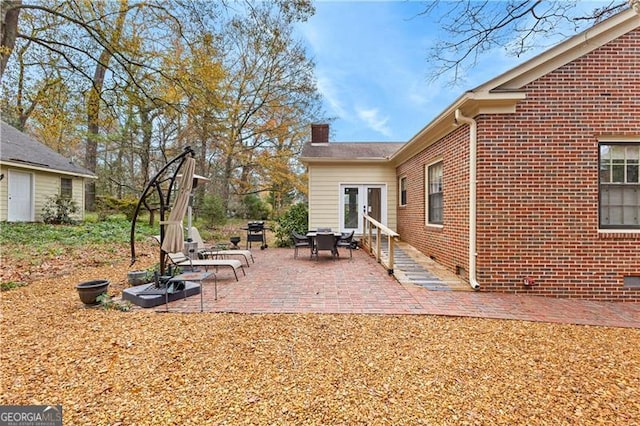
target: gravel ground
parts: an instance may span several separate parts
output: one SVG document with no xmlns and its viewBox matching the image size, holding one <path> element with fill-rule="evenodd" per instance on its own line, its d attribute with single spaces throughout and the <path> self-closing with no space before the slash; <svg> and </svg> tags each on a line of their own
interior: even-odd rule
<svg viewBox="0 0 640 426">
<path fill-rule="evenodd" d="M 306 424 L 390 424 L 591 424 L 640 425 L 640 330 L 432 316 L 178 314 L 158 313 L 140 310 L 125 312 L 82 307 L 74 288 L 78 282 L 103 276 L 114 283 L 112 293 L 123 287 L 127 263 L 95 268 L 82 268 L 66 277 L 36 281 L 28 286 L 1 293 L 0 405 L 62 404 L 65 424 Z"/>
</svg>

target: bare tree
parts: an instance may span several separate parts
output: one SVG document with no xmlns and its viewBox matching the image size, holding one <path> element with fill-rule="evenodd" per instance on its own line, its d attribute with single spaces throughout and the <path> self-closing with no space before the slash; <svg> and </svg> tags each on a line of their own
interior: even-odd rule
<svg viewBox="0 0 640 426">
<path fill-rule="evenodd" d="M 564 35 L 563 30 L 573 34 L 606 18 L 638 2 L 638 0 L 612 0 L 603 5 L 586 12 L 584 7 L 579 7 L 579 0 L 544 1 L 540 0 L 479 1 L 466 0 L 454 2 L 437 0 L 429 3 L 419 15 L 428 16 L 440 16 L 437 20 L 445 34 L 441 39 L 429 52 L 429 58 L 436 66 L 430 75 L 432 80 L 445 76 L 453 84 L 459 82 L 465 71 L 476 65 L 480 55 L 496 48 L 504 48 L 510 55 L 519 56 L 534 48 L 547 43 L 552 36 Z"/>
</svg>

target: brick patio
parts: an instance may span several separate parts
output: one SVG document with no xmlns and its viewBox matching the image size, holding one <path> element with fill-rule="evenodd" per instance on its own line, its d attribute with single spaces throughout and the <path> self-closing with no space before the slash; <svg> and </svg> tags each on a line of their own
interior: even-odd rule
<svg viewBox="0 0 640 426">
<path fill-rule="evenodd" d="M 385 314 L 390 315 L 423 314 L 537 321 L 561 323 L 640 328 L 640 303 L 619 303 L 549 298 L 545 297 L 468 291 L 455 276 L 428 259 L 418 259 L 419 255 L 412 251 L 410 246 L 401 246 L 426 269 L 445 283 L 448 290 L 433 291 L 404 281 L 402 271 L 396 271 L 397 279 L 387 274 L 386 270 L 363 250 L 355 250 L 351 260 L 346 251 L 335 261 L 327 254 L 321 254 L 320 260 L 311 260 L 303 254 L 297 259 L 293 259 L 293 249 L 269 248 L 265 250 L 253 249 L 255 261 L 237 283 L 231 271 L 220 270 L 218 274 L 218 300 L 214 300 L 214 284 L 212 280 L 204 283 L 203 304 L 205 312 L 265 313 Z M 200 295 L 169 303 L 169 312 L 200 312 Z M 160 305 L 155 309 L 163 312 L 166 306 Z"/>
</svg>

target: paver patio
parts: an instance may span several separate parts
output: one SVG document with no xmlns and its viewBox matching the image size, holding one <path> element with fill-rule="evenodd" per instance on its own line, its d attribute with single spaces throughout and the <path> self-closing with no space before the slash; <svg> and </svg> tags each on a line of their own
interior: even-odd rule
<svg viewBox="0 0 640 426">
<path fill-rule="evenodd" d="M 323 313 L 386 314 L 390 315 L 423 314 L 508 319 L 606 326 L 640 328 L 640 304 L 552 298 L 514 294 L 489 293 L 469 291 L 436 291 L 405 282 L 400 271 L 396 271 L 400 281 L 392 276 L 364 250 L 354 250 L 352 260 L 345 251 L 335 262 L 328 256 L 321 255 L 319 260 L 312 260 L 303 254 L 297 259 L 293 259 L 293 249 L 271 248 L 264 250 L 253 250 L 255 261 L 237 283 L 232 273 L 222 270 L 218 273 L 218 300 L 214 299 L 214 281 L 205 281 L 203 297 L 205 312 L 263 313 Z M 434 263 L 426 261 L 419 263 L 455 290 L 461 289 L 456 277 Z M 169 303 L 169 312 L 200 312 L 200 295 Z M 156 310 L 164 311 L 165 307 L 161 304 Z"/>
</svg>

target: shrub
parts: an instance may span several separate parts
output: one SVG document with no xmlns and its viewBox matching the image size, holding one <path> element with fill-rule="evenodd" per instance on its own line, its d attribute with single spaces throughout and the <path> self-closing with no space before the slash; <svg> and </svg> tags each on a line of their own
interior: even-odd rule
<svg viewBox="0 0 640 426">
<path fill-rule="evenodd" d="M 50 224 L 73 224 L 76 222 L 72 217 L 72 215 L 78 212 L 78 207 L 74 200 L 62 197 L 60 194 L 55 195 L 47 198 L 47 201 L 43 207 L 42 212 L 42 218 L 45 223 Z"/>
<path fill-rule="evenodd" d="M 269 214 L 270 210 L 269 205 L 264 202 L 257 196 L 253 194 L 249 194 L 244 197 L 243 202 L 244 213 L 244 217 L 248 219 L 261 220 L 266 220 L 269 218 Z"/>
<path fill-rule="evenodd" d="M 226 220 L 226 216 L 224 207 L 223 202 L 221 197 L 217 195 L 205 195 L 201 208 L 199 210 L 198 214 L 205 218 L 208 223 L 213 224 L 224 224 Z"/>
<path fill-rule="evenodd" d="M 291 232 L 295 231 L 302 234 L 306 233 L 308 225 L 308 208 L 306 203 L 299 203 L 292 206 L 281 216 L 277 220 L 274 229 L 277 247 L 286 247 L 291 246 L 292 242 L 291 236 Z"/>
<path fill-rule="evenodd" d="M 125 215 L 126 219 L 130 221 L 133 219 L 133 215 L 139 199 L 133 198 L 124 198 L 120 199 L 115 197 L 104 196 L 96 198 L 96 208 L 98 212 L 98 216 L 99 220 L 106 220 L 109 216 L 120 213 Z"/>
</svg>

